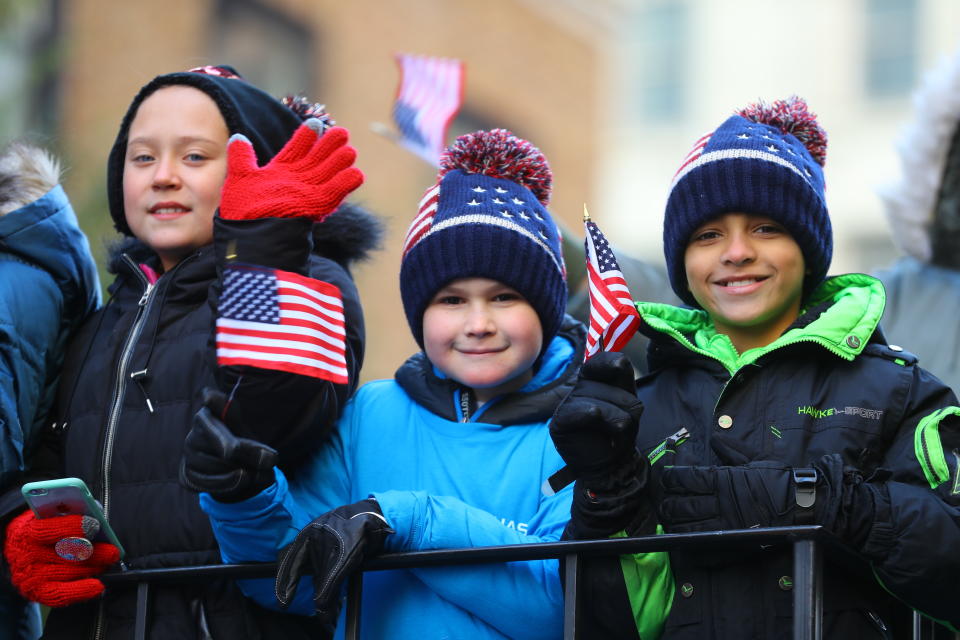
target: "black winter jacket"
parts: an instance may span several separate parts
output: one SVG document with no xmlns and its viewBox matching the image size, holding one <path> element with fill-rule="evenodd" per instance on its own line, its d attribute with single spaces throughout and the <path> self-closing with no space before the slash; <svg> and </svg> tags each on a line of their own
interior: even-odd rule
<svg viewBox="0 0 960 640">
<path fill-rule="evenodd" d="M 218 264 L 226 253 L 239 260 L 302 272 L 341 288 L 346 321 L 349 385 L 335 385 L 326 381 L 276 372 L 253 372 L 244 380 L 246 397 L 255 399 L 259 387 L 264 408 L 275 416 L 256 437 L 280 446 L 282 452 L 321 445 L 356 384 L 363 356 L 364 332 L 359 298 L 348 269 L 350 259 L 363 257 L 379 237 L 379 226 L 368 213 L 348 207 L 314 228 L 322 247 L 326 241 L 337 245 L 335 260 L 310 252 L 310 221 L 303 219 L 272 219 L 235 223 L 216 220 L 215 246 L 207 246 L 188 256 L 151 286 L 137 263 L 152 258 L 145 246 L 129 243 L 115 257 L 116 277 L 108 304 L 84 325 L 69 351 L 62 379 L 59 417 L 49 435 L 43 463 L 50 474 L 82 477 L 103 507 L 126 552 L 125 563 L 132 570 L 220 563 L 217 544 L 195 494 L 178 484 L 183 440 L 200 405 L 202 388 L 235 384 L 238 372 L 216 371 L 212 338 L 218 289 Z M 232 581 L 154 586 L 148 628 L 150 638 L 317 638 L 310 619 L 268 612 L 247 600 Z M 136 589 L 110 585 L 101 599 L 50 612 L 45 638 L 132 638 Z M 360 242 L 345 246 L 336 239 L 351 235 Z M 314 419 L 305 422 L 299 414 L 313 411 Z M 287 455 L 288 466 L 298 460 Z"/>
<path fill-rule="evenodd" d="M 960 570 L 960 413 L 952 391 L 917 365 L 917 358 L 898 347 L 887 345 L 877 325 L 883 309 L 883 287 L 870 276 L 852 275 L 829 279 L 816 293 L 812 307 L 771 346 L 738 355 L 727 338 L 712 331 L 703 312 L 647 303 L 639 304 L 650 346 L 650 373 L 638 380 L 638 395 L 645 405 L 637 447 L 652 463 L 650 490 L 655 491 L 664 465 L 716 466 L 724 464 L 712 450 L 710 440 L 720 434 L 756 459 L 777 461 L 793 467 L 806 467 L 827 453 L 837 453 L 866 477 L 875 507 L 860 559 L 829 550 L 824 564 L 824 638 L 910 638 L 910 607 L 958 625 L 956 576 Z M 670 554 L 675 590 L 662 637 L 674 639 L 753 639 L 790 638 L 792 629 L 792 551 L 790 545 L 751 550 L 735 555 L 709 551 Z M 608 590 L 608 596 L 593 605 L 600 637 L 637 637 L 637 630 L 624 624 L 631 611 L 610 612 L 611 603 L 627 604 L 620 563 L 594 563 L 591 588 Z M 685 428 L 690 435 L 669 439 Z"/>
</svg>

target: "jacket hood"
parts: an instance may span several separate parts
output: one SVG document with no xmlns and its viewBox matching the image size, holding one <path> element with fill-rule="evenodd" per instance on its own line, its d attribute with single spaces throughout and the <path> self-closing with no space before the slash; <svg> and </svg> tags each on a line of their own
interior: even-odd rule
<svg viewBox="0 0 960 640">
<path fill-rule="evenodd" d="M 894 240 L 899 249 L 923 262 L 929 262 L 932 256 L 932 246 L 930 232 L 941 191 L 948 154 L 960 123 L 960 49 L 951 56 L 944 58 L 938 66 L 926 74 L 923 83 L 913 95 L 914 119 L 903 127 L 897 143 L 902 175 L 898 181 L 880 188 L 879 194 L 883 202 Z"/>
<path fill-rule="evenodd" d="M 641 330 L 652 339 L 649 355 L 651 370 L 662 364 L 667 353 L 672 358 L 677 350 L 667 347 L 671 343 L 680 346 L 687 352 L 706 356 L 720 361 L 728 370 L 733 371 L 780 347 L 801 342 L 812 342 L 820 345 L 841 358 L 852 360 L 864 349 L 878 330 L 885 303 L 885 292 L 879 280 L 866 274 L 848 274 L 827 279 L 811 293 L 807 305 L 793 324 L 778 338 L 767 346 L 738 353 L 727 336 L 717 333 L 706 311 L 658 303 L 641 302 L 637 305 L 642 318 Z"/>
<path fill-rule="evenodd" d="M 541 364 L 532 381 L 521 390 L 497 398 L 486 404 L 479 422 L 505 426 L 541 422 L 549 418 L 573 385 L 583 357 L 586 328 L 568 314 L 564 319 L 559 332 L 551 342 L 541 359 Z M 410 357 L 395 373 L 396 381 L 415 402 L 439 416 L 452 421 L 459 420 L 454 396 L 463 388 L 457 381 L 439 375 L 422 350 Z M 550 370 L 546 375 L 540 375 L 542 370 Z"/>
<path fill-rule="evenodd" d="M 331 259 L 346 269 L 358 262 L 368 259 L 373 251 L 381 248 L 384 231 L 384 225 L 381 218 L 363 207 L 353 203 L 345 202 L 322 223 L 315 223 L 312 228 L 313 244 L 313 254 Z M 123 236 L 107 246 L 108 260 L 107 270 L 112 274 L 119 273 L 123 254 L 128 254 L 135 262 L 149 264 L 155 268 L 159 268 L 159 262 L 155 253 L 152 249 L 134 236 Z"/>
<path fill-rule="evenodd" d="M 32 198 L 37 193 L 40 197 L 0 217 L 0 249 L 46 270 L 55 280 L 68 299 L 81 294 L 89 298 L 86 302 L 90 311 L 99 304 L 100 297 L 98 277 L 87 239 L 79 227 L 77 219 L 64 190 L 57 183 L 57 171 L 49 172 L 49 166 L 35 157 L 36 162 L 24 162 L 14 169 L 4 163 L 0 169 L 0 182 L 4 201 L 10 203 Z M 30 153 L 46 155 L 41 149 L 31 149 Z"/>
<path fill-rule="evenodd" d="M 384 224 L 381 218 L 358 204 L 344 201 L 336 211 L 321 223 L 314 224 L 313 231 L 314 253 L 331 259 L 347 268 L 356 263 L 368 259 L 374 250 L 381 249 L 384 233 Z"/>
</svg>

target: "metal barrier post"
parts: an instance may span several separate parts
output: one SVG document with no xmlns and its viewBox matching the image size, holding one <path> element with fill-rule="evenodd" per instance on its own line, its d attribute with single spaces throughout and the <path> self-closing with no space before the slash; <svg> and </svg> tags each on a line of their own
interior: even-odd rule
<svg viewBox="0 0 960 640">
<path fill-rule="evenodd" d="M 362 598 L 362 588 L 363 576 L 362 571 L 357 570 L 348 578 L 345 629 L 345 636 L 344 640 L 359 640 L 360 636 L 360 617 Z"/>
<path fill-rule="evenodd" d="M 147 634 L 148 609 L 149 601 L 149 582 L 143 581 L 138 583 L 137 588 L 137 598 L 134 636 L 135 640 L 147 640 Z"/>
<path fill-rule="evenodd" d="M 579 636 L 578 624 L 579 604 L 579 591 L 580 559 L 578 554 L 572 553 L 564 556 L 564 618 L 563 622 L 564 640 L 578 640 Z"/>
<path fill-rule="evenodd" d="M 794 640 L 822 640 L 822 559 L 818 543 L 814 540 L 796 540 L 794 544 L 794 619 L 793 636 Z"/>
</svg>

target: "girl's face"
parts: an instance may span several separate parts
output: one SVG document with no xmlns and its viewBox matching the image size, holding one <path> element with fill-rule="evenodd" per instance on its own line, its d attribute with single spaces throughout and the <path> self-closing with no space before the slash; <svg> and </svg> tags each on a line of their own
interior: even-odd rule
<svg viewBox="0 0 960 640">
<path fill-rule="evenodd" d="M 214 101 L 200 90 L 184 85 L 175 85 L 159 89 L 142 102 L 129 129 L 123 177 L 124 208 L 127 222 L 134 235 L 158 253 L 165 271 L 169 271 L 183 258 L 213 240 L 213 216 L 219 204 L 222 186 L 226 175 L 226 148 L 229 135 L 226 123 Z"/>
<path fill-rule="evenodd" d="M 798 316 L 802 299 L 805 264 L 800 247 L 782 225 L 765 216 L 741 213 L 727 213 L 704 223 L 692 235 L 685 253 L 686 274 L 690 290 L 694 298 L 709 314 L 718 332 L 726 334 L 741 353 L 750 348 L 765 346 L 777 338 Z"/>
</svg>

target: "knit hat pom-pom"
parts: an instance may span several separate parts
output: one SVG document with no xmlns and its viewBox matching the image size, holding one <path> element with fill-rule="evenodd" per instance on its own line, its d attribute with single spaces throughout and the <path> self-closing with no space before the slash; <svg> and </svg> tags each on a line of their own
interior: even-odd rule
<svg viewBox="0 0 960 640">
<path fill-rule="evenodd" d="M 762 101 L 750 105 L 739 111 L 738 115 L 758 123 L 765 124 L 778 128 L 785 133 L 795 136 L 806 148 L 816 162 L 822 166 L 825 164 L 827 144 L 827 134 L 817 121 L 815 113 L 810 112 L 805 101 L 796 95 L 783 100 L 776 100 L 772 104 Z"/>
<path fill-rule="evenodd" d="M 521 139 L 504 129 L 495 129 L 488 131 L 480 131 L 460 136 L 444 153 L 440 162 L 441 169 L 438 178 L 442 178 L 447 172 L 459 169 L 466 173 L 477 174 L 509 180 L 520 184 L 531 191 L 545 207 L 548 203 L 551 195 L 552 173 L 545 157 L 539 149 L 526 140 Z"/>
</svg>

